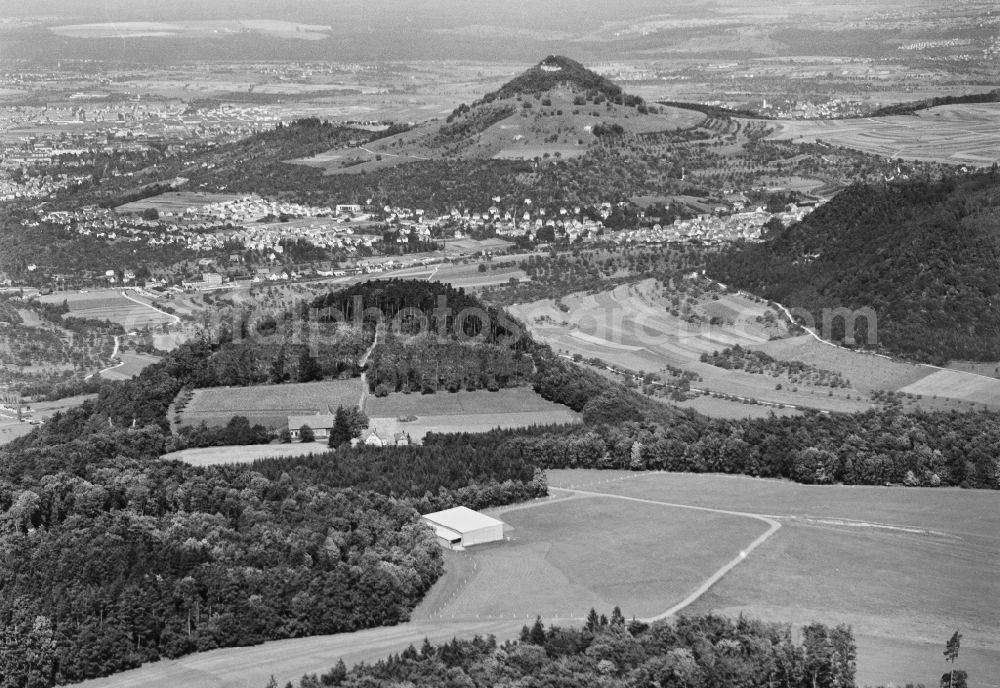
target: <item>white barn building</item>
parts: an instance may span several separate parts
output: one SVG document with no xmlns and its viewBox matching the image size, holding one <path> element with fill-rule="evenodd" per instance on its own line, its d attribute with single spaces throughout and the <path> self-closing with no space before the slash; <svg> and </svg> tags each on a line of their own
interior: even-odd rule
<svg viewBox="0 0 1000 688">
<path fill-rule="evenodd" d="M 503 540 L 503 522 L 463 506 L 459 506 L 446 510 L 424 515 L 422 519 L 433 528 L 441 544 L 450 548 L 464 548 L 474 545 Z"/>
</svg>

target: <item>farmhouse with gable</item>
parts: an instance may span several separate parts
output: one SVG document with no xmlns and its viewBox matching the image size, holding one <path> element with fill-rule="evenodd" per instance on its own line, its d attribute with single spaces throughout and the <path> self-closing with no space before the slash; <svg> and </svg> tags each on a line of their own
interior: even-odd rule
<svg viewBox="0 0 1000 688">
<path fill-rule="evenodd" d="M 313 430 L 316 441 L 328 441 L 335 422 L 335 415 L 318 413 L 313 415 L 296 415 L 288 416 L 288 429 L 292 440 L 299 440 L 300 430 L 303 425 L 309 426 Z M 381 433 L 374 427 L 365 430 L 357 441 L 366 445 L 382 447 L 391 445 L 404 446 L 412 443 L 410 435 L 404 432 L 398 432 L 393 434 Z"/>
<path fill-rule="evenodd" d="M 288 416 L 288 429 L 293 440 L 298 440 L 300 428 L 304 425 L 308 425 L 313 430 L 316 440 L 328 440 L 333 426 L 335 418 L 334 414 L 315 414 L 313 415 L 302 415 Z"/>
</svg>

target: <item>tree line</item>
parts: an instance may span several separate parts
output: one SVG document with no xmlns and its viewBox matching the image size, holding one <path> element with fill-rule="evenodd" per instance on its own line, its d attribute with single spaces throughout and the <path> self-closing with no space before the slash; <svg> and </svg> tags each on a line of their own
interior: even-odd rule
<svg viewBox="0 0 1000 688">
<path fill-rule="evenodd" d="M 489 687 L 507 685 L 572 688 L 597 685 L 612 688 L 706 688 L 720 686 L 780 686 L 784 688 L 853 688 L 856 669 L 856 647 L 851 628 L 811 623 L 802 628 L 801 641 L 796 641 L 788 625 L 767 623 L 742 617 L 732 620 L 713 615 L 687 617 L 648 624 L 635 620 L 627 621 L 617 606 L 609 617 L 591 611 L 583 627 L 545 626 L 540 619 L 523 628 L 518 640 L 499 643 L 493 636 L 451 641 L 435 646 L 425 640 L 419 649 L 411 645 L 402 652 L 371 664 L 360 664 L 348 670 L 342 662 L 320 675 L 306 674 L 298 684 L 298 688 L 329 686 L 352 688 L 408 685 L 418 688 L 445 686 Z M 267 688 L 277 688 L 273 677 Z"/>
</svg>

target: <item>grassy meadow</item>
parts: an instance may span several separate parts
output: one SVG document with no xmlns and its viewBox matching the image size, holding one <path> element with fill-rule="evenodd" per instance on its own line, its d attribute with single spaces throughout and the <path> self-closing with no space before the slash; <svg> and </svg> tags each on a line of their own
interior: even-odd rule
<svg viewBox="0 0 1000 688">
<path fill-rule="evenodd" d="M 510 542 L 476 547 L 464 553 L 448 554 L 447 573 L 414 614 L 414 619 L 428 618 L 455 619 L 543 617 L 582 620 L 591 607 L 607 611 L 618 604 L 627 617 L 659 614 L 681 599 L 768 528 L 757 520 L 602 498 L 575 498 L 541 503 L 529 508 L 502 509 L 494 514 L 510 527 L 504 531 Z"/>
<path fill-rule="evenodd" d="M 571 487 L 597 492 L 770 515 L 784 526 L 689 608 L 692 613 L 716 611 L 732 616 L 741 612 L 771 620 L 799 624 L 817 621 L 851 624 L 859 644 L 858 685 L 915 682 L 935 686 L 944 668 L 941 656 L 945 640 L 958 628 L 963 635 L 960 665 L 970 673 L 970 686 L 1000 686 L 1000 618 L 986 601 L 1000 599 L 1000 580 L 994 573 L 1000 557 L 1000 496 L 996 492 L 945 488 L 811 486 L 739 476 L 550 470 L 549 485 Z"/>
<path fill-rule="evenodd" d="M 261 385 L 245 387 L 218 387 L 195 390 L 193 397 L 180 415 L 182 425 L 196 425 L 203 421 L 210 425 L 225 425 L 233 415 L 246 416 L 252 424 L 259 423 L 271 428 L 286 427 L 288 415 L 308 415 L 318 413 L 326 414 L 340 406 L 356 406 L 361 399 L 362 385 L 360 378 L 343 380 L 328 380 L 305 383 L 289 383 L 277 385 Z"/>
</svg>

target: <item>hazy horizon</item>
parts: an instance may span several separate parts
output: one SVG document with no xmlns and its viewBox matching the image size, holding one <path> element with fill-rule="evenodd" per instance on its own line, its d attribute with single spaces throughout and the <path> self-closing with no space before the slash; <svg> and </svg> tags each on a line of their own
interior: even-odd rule
<svg viewBox="0 0 1000 688">
<path fill-rule="evenodd" d="M 763 49 L 735 45 L 732 39 L 746 33 L 777 30 L 850 29 L 850 21 L 872 15 L 881 8 L 933 6 L 933 2 L 907 3 L 899 1 L 829 3 L 788 1 L 750 8 L 736 1 L 625 0 L 619 3 L 554 1 L 542 3 L 500 3 L 489 0 L 380 0 L 376 2 L 300 0 L 290 3 L 226 0 L 199 2 L 195 0 L 107 0 L 97 4 L 75 0 L 40 0 L 30 3 L 0 0 L 0 58 L 31 59 L 168 60 L 287 59 L 355 60 L 466 59 L 532 62 L 553 51 L 584 59 L 647 59 L 667 55 L 760 57 L 784 53 L 782 43 Z M 262 20 L 291 23 L 272 30 L 238 24 Z M 134 22 L 168 23 L 172 26 L 137 27 Z M 227 22 L 215 27 L 197 22 Z M 313 32 L 303 31 L 299 24 L 312 26 Z"/>
</svg>

